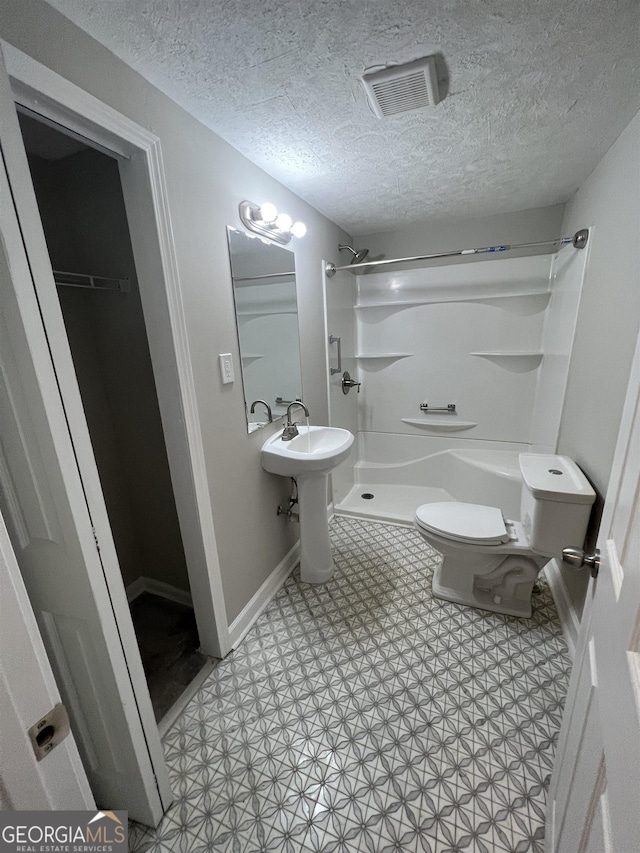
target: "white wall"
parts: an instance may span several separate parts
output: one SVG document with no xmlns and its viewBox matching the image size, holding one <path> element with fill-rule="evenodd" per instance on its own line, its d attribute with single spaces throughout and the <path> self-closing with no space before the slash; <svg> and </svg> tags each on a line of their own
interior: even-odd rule
<svg viewBox="0 0 640 853">
<path fill-rule="evenodd" d="M 552 257 L 550 300 L 546 311 L 542 343 L 543 359 L 538 375 L 531 427 L 531 443 L 539 450 L 546 453 L 556 453 L 561 418 L 574 339 L 578 311 L 589 255 L 589 247 L 578 249 L 568 244 Z"/>
<path fill-rule="evenodd" d="M 640 113 L 630 123 L 566 207 L 563 228 L 569 233 L 579 227 L 591 226 L 589 259 L 578 316 L 564 408 L 560 426 L 559 451 L 574 458 L 590 478 L 601 500 L 606 494 L 617 435 L 640 319 Z M 562 569 L 573 605 L 581 611 L 588 578 L 584 574 Z M 595 525 L 591 538 L 595 540 Z"/>
<path fill-rule="evenodd" d="M 308 235 L 295 245 L 301 338 L 304 342 L 302 357 L 303 393 L 314 423 L 328 422 L 323 315 L 322 259 L 338 261 L 337 245 L 349 236 L 251 163 L 114 56 L 45 3 L 33 0 L 26 9 L 22 0 L 7 0 L 2 7 L 2 38 L 156 134 L 161 140 L 171 217 L 192 361 L 228 619 L 232 621 L 287 553 L 297 535 L 296 527 L 276 517 L 276 509 L 288 493 L 289 482 L 261 470 L 259 452 L 268 430 L 247 434 L 241 382 L 222 386 L 217 365 L 218 352 L 232 352 L 237 365 L 239 358 L 225 226 L 239 226 L 238 205 L 241 200 L 270 201 L 308 225 Z"/>
<path fill-rule="evenodd" d="M 640 319 L 640 113 L 627 127 L 585 183 L 567 205 L 563 228 L 569 232 L 579 224 L 593 226 L 590 235 L 590 254 L 578 316 L 565 404 L 560 431 L 560 448 L 585 468 L 599 492 L 605 495 Z"/>
</svg>

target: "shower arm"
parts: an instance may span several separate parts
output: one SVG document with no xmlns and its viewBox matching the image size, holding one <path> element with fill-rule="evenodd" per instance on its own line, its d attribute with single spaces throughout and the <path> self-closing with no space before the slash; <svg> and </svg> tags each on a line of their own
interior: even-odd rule
<svg viewBox="0 0 640 853">
<path fill-rule="evenodd" d="M 545 241 L 501 245 L 452 251 L 425 255 L 375 261 L 370 261 L 342 266 L 337 266 L 332 263 L 325 264 L 325 272 L 328 277 L 332 277 L 338 270 L 353 270 L 385 265 L 446 258 L 460 256 L 466 256 L 485 253 L 495 253 L 524 248 L 530 248 L 544 246 L 559 246 L 571 244 L 577 249 L 581 249 L 586 246 L 589 233 L 588 229 L 581 229 L 572 237 L 563 237 Z"/>
</svg>

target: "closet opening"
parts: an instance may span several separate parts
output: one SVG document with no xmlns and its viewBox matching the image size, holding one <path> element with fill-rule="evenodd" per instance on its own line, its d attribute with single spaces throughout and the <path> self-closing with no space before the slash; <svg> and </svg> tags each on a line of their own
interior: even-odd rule
<svg viewBox="0 0 640 853">
<path fill-rule="evenodd" d="M 19 112 L 20 125 L 85 415 L 156 721 L 162 721 L 211 659 L 199 652 L 199 638 L 191 600 L 186 558 L 179 525 L 133 253 L 117 159 L 41 121 L 35 115 Z"/>
</svg>

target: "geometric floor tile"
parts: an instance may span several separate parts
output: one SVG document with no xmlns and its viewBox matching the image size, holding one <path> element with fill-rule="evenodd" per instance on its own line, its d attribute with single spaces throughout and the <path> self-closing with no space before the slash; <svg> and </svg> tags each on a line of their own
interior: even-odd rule
<svg viewBox="0 0 640 853">
<path fill-rule="evenodd" d="M 460 606 L 432 597 L 431 578 L 440 558 L 412 528 L 337 516 L 330 525 L 336 574 L 326 585 L 302 584 L 296 569 L 236 650 L 214 670 L 163 739 L 175 801 L 156 830 L 131 823 L 131 851 L 238 853 L 318 851 L 325 853 L 459 853 L 543 852 L 545 801 L 571 665 L 551 595 L 542 575 L 536 584 L 532 618 L 521 619 Z"/>
</svg>

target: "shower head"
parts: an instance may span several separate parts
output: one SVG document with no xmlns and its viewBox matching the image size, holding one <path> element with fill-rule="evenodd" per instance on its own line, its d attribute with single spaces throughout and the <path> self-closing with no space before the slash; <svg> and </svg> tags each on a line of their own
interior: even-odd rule
<svg viewBox="0 0 640 853">
<path fill-rule="evenodd" d="M 339 244 L 339 251 L 346 249 L 350 251 L 353 256 L 349 264 L 356 264 L 362 262 L 368 254 L 369 250 L 368 249 L 354 250 L 351 246 Z"/>
</svg>

